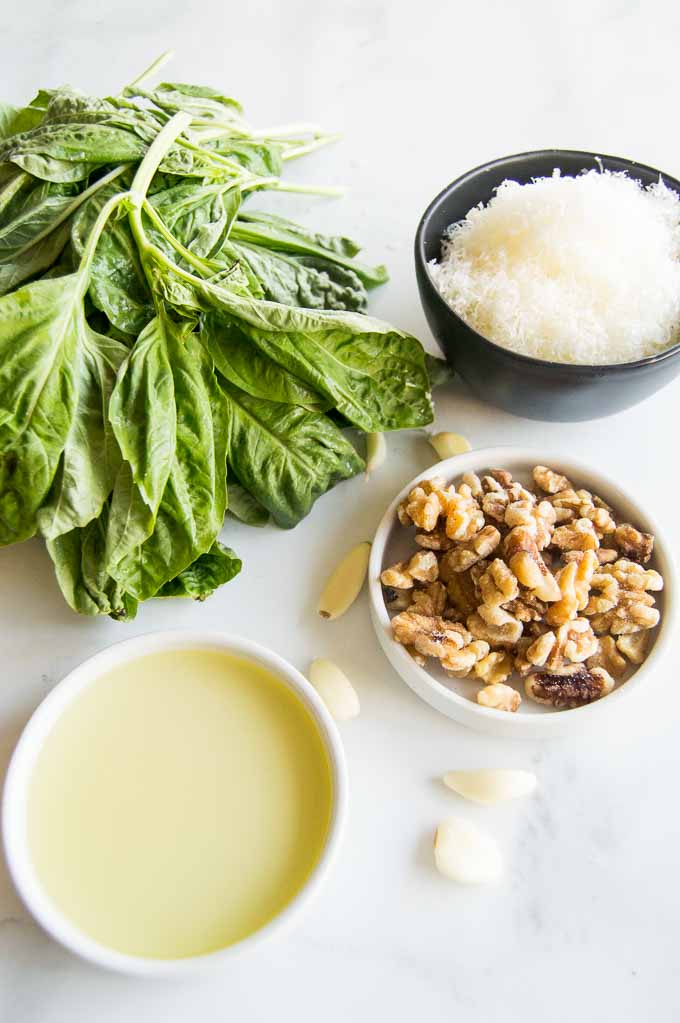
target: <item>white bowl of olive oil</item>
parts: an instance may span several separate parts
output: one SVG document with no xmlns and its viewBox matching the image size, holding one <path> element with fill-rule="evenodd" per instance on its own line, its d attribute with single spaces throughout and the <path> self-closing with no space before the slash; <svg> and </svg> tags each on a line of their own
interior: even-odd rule
<svg viewBox="0 0 680 1023">
<path fill-rule="evenodd" d="M 3 836 L 10 873 L 26 906 L 46 931 L 73 952 L 98 965 L 140 975 L 178 975 L 228 962 L 282 929 L 309 901 L 326 877 L 339 843 L 346 813 L 347 779 L 343 752 L 337 729 L 314 689 L 296 669 L 272 652 L 250 641 L 217 633 L 176 632 L 147 634 L 108 648 L 73 670 L 38 707 L 20 738 L 7 775 L 3 807 Z"/>
</svg>

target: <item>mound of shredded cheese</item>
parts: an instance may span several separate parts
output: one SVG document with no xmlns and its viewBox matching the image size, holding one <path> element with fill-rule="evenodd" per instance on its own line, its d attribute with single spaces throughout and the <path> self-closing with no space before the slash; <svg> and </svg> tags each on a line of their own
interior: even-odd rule
<svg viewBox="0 0 680 1023">
<path fill-rule="evenodd" d="M 661 181 L 647 188 L 623 174 L 592 170 L 577 177 L 562 176 L 557 169 L 552 176 L 524 185 L 505 180 L 489 203 L 471 209 L 464 220 L 451 226 L 442 244 L 441 260 L 429 263 L 432 277 L 444 300 L 475 330 L 504 347 L 529 356 L 559 362 L 598 365 L 627 362 L 661 352 L 680 340 L 680 198 Z"/>
</svg>

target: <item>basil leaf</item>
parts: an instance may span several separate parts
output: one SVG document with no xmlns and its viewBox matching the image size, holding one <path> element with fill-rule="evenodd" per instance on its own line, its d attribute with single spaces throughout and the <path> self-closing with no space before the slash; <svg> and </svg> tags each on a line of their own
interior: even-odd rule
<svg viewBox="0 0 680 1023">
<path fill-rule="evenodd" d="M 309 387 L 304 382 L 262 353 L 241 329 L 236 321 L 226 324 L 206 315 L 200 336 L 220 373 L 237 387 L 253 397 L 281 403 L 298 405 L 312 411 L 326 411 L 331 403 Z"/>
<path fill-rule="evenodd" d="M 30 245 L 38 235 L 50 230 L 55 221 L 69 211 L 74 203 L 73 196 L 69 194 L 62 194 L 50 183 L 41 182 L 33 192 L 29 201 L 25 201 L 21 209 L 12 217 L 7 217 L 0 227 L 0 261 L 4 262 L 14 257 L 18 250 Z"/>
<path fill-rule="evenodd" d="M 71 438 L 83 385 L 90 372 L 86 365 L 98 345 L 106 341 L 94 335 L 86 321 L 82 301 L 85 282 L 79 273 L 50 280 L 36 281 L 0 299 L 0 545 L 24 539 L 36 532 L 38 510 L 46 497 L 56 473 L 62 453 Z M 90 457 L 99 459 L 100 453 L 92 451 Z M 99 499 L 98 494 L 92 501 L 96 505 Z"/>
<path fill-rule="evenodd" d="M 124 461 L 115 482 L 108 528 L 106 560 L 109 572 L 117 578 L 118 564 L 147 539 L 154 527 L 155 520 L 173 465 L 176 444 L 177 414 L 172 358 L 182 352 L 182 340 L 190 325 L 179 328 L 166 315 L 159 315 L 150 322 L 139 337 L 120 374 L 109 404 L 109 418 Z"/>
<path fill-rule="evenodd" d="M 90 96 L 76 89 L 67 86 L 56 89 L 44 91 L 32 104 L 40 103 L 44 112 L 43 125 L 70 124 L 86 125 L 91 124 L 132 130 L 147 142 L 151 142 L 162 126 L 162 116 L 158 112 L 137 107 L 118 97 L 100 98 Z"/>
<path fill-rule="evenodd" d="M 59 254 L 56 260 L 48 269 L 40 275 L 40 279 L 54 279 L 72 274 L 78 270 L 79 261 L 75 259 L 71 244 L 67 240 L 67 243 Z M 96 331 L 107 336 L 109 324 L 103 317 L 104 323 L 104 330 L 97 331 L 96 324 L 90 323 L 90 326 Z M 89 308 L 86 308 L 86 317 L 88 317 Z"/>
<path fill-rule="evenodd" d="M 57 90 L 43 89 L 39 89 L 37 94 L 31 101 L 29 105 L 32 107 L 42 111 L 43 113 L 47 111 L 51 97 Z"/>
<path fill-rule="evenodd" d="M 0 164 L 0 216 L 4 219 L 12 216 L 16 207 L 20 208 L 27 193 L 35 187 L 35 179 L 19 168 L 10 163 Z"/>
<path fill-rule="evenodd" d="M 123 454 L 129 464 L 130 476 L 122 475 L 122 491 L 117 480 L 112 499 L 107 556 L 108 569 L 126 591 L 140 601 L 149 598 L 211 547 L 223 523 L 226 507 L 226 475 L 227 423 L 225 403 L 216 382 L 212 361 L 195 335 L 188 332 L 189 324 L 177 326 L 163 312 L 148 326 L 142 353 L 137 357 L 140 341 L 132 352 L 130 380 L 126 383 L 124 373 L 111 401 L 111 417 Z M 135 409 L 136 402 L 151 404 L 145 423 L 139 424 Z M 152 396 L 150 387 L 160 393 Z M 131 523 L 130 514 L 137 518 Z"/>
<path fill-rule="evenodd" d="M 0 296 L 7 295 L 20 285 L 51 267 L 58 260 L 69 240 L 71 229 L 70 221 L 64 221 L 46 236 L 32 245 L 22 253 L 20 257 L 12 255 L 0 263 Z"/>
<path fill-rule="evenodd" d="M 43 112 L 37 108 L 31 106 L 22 108 L 17 108 L 8 104 L 0 103 L 0 140 L 6 139 L 13 135 L 28 131 L 38 126 L 43 118 Z"/>
<path fill-rule="evenodd" d="M 114 579 L 107 574 L 104 568 L 104 560 L 108 511 L 105 507 L 100 518 L 93 521 L 83 528 L 79 528 L 48 541 L 47 547 L 55 568 L 56 577 L 66 601 L 73 610 L 81 614 L 90 615 L 107 614 L 117 620 L 128 621 L 134 619 L 137 609 L 137 601 L 128 594 L 124 593 Z"/>
<path fill-rule="evenodd" d="M 262 527 L 268 524 L 270 517 L 268 511 L 241 485 L 229 478 L 228 487 L 228 514 L 245 524 L 256 527 Z"/>
<path fill-rule="evenodd" d="M 222 378 L 220 385 L 225 398 L 228 417 L 228 461 L 239 480 L 263 507 L 269 511 L 277 524 L 285 528 L 292 527 L 308 514 L 315 500 L 341 479 L 349 478 L 364 469 L 364 462 L 338 428 L 325 416 L 298 407 L 252 398 Z"/>
<path fill-rule="evenodd" d="M 182 110 L 186 111 L 199 118 L 221 121 L 241 120 L 242 106 L 234 99 L 223 95 L 212 88 L 182 83 L 172 83 L 164 82 L 155 87 L 152 92 L 137 92 L 137 94 L 146 96 L 162 109 L 172 113 Z M 135 94 L 135 90 L 132 86 L 125 92 Z"/>
<path fill-rule="evenodd" d="M 68 241 L 70 230 L 70 214 L 77 208 L 80 184 L 59 184 L 35 179 L 17 169 L 17 176 L 7 180 L 0 194 L 0 294 L 7 293 L 28 279 L 49 268 L 60 255 Z"/>
<path fill-rule="evenodd" d="M 360 246 L 351 239 L 343 236 L 330 236 L 312 231 L 304 226 L 277 215 L 245 208 L 241 211 L 239 218 L 242 223 L 251 225 L 251 229 L 259 227 L 272 243 L 279 241 L 284 243 L 274 246 L 285 251 L 307 251 L 306 246 L 323 249 L 327 252 L 350 258 L 356 255 L 360 250 Z"/>
<path fill-rule="evenodd" d="M 283 171 L 282 148 L 279 144 L 272 142 L 257 142 L 249 140 L 238 139 L 228 136 L 205 143 L 207 149 L 226 157 L 254 175 L 262 177 L 279 177 Z"/>
<path fill-rule="evenodd" d="M 95 307 L 105 313 L 113 325 L 126 334 L 138 335 L 154 316 L 154 309 L 151 294 L 127 220 L 120 216 L 110 218 L 99 240 L 91 265 L 89 294 Z M 119 190 L 116 182 L 101 189 L 83 204 L 73 218 L 72 239 L 75 252 L 81 257 L 95 221 L 107 201 Z"/>
<path fill-rule="evenodd" d="M 98 516 L 112 489 L 120 465 L 121 457 L 108 417 L 108 405 L 118 372 L 128 354 L 126 347 L 115 340 L 96 333 L 88 326 L 83 335 L 76 370 L 77 402 L 57 472 L 49 494 L 38 514 L 38 525 L 43 536 L 52 539 L 78 526 L 83 526 Z"/>
<path fill-rule="evenodd" d="M 98 600 L 93 596 L 85 582 L 83 572 L 83 542 L 90 527 L 85 530 L 75 529 L 48 542 L 47 548 L 54 565 L 57 580 L 64 598 L 72 609 L 81 614 L 92 616 L 107 612 L 102 605 L 110 606 L 103 590 L 96 593 Z"/>
<path fill-rule="evenodd" d="M 224 284 L 233 292 L 248 298 L 264 298 L 264 291 L 262 282 L 253 269 L 245 255 L 243 246 L 236 246 L 227 240 L 214 256 L 212 261 L 223 264 L 223 269 L 209 278 L 210 283 L 215 285 Z"/>
<path fill-rule="evenodd" d="M 219 251 L 228 237 L 231 226 L 240 206 L 240 191 L 237 187 L 226 185 L 208 185 L 200 182 L 182 184 L 154 194 L 150 201 L 174 236 L 183 246 L 202 258 L 210 259 Z M 163 249 L 167 249 L 167 243 L 161 241 L 150 227 L 149 233 Z"/>
<path fill-rule="evenodd" d="M 356 248 L 346 239 L 333 239 L 305 232 L 300 226 L 269 216 L 242 211 L 232 227 L 230 237 L 232 242 L 243 242 L 266 247 L 279 251 L 317 257 L 331 261 L 351 271 L 369 288 L 384 283 L 388 278 L 386 269 L 382 266 L 372 268 L 353 258 L 345 251 L 347 247 L 356 252 Z"/>
<path fill-rule="evenodd" d="M 88 114 L 100 115 L 107 107 L 106 101 L 86 94 L 69 86 L 63 86 L 58 88 L 40 91 L 38 95 L 32 102 L 32 106 L 42 109 L 45 115 L 45 123 L 53 123 L 57 121 L 69 119 L 77 120 L 82 116 Z"/>
<path fill-rule="evenodd" d="M 432 406 L 423 350 L 416 340 L 377 320 L 348 312 L 311 311 L 245 298 L 217 288 L 200 291 L 198 298 L 215 306 L 204 314 L 204 329 L 217 334 L 239 330 L 271 360 L 292 373 L 330 400 L 333 406 L 354 425 L 367 432 L 379 432 L 423 425 L 432 421 Z"/>
<path fill-rule="evenodd" d="M 161 173 L 168 176 L 211 179 L 222 181 L 226 178 L 233 178 L 237 176 L 236 170 L 227 168 L 215 159 L 210 151 L 204 148 L 198 151 L 175 144 L 166 155 L 160 165 Z"/>
<path fill-rule="evenodd" d="M 320 257 L 309 257 L 289 255 L 262 247 L 246 244 L 235 244 L 234 248 L 248 263 L 262 284 L 265 299 L 289 305 L 310 308 L 363 311 L 367 303 L 366 291 L 359 277 L 352 271 Z"/>
<path fill-rule="evenodd" d="M 160 597 L 190 597 L 201 602 L 213 594 L 218 587 L 228 582 L 240 572 L 242 563 L 233 550 L 215 541 L 208 552 L 201 555 L 175 578 L 164 584 L 155 596 Z"/>
<path fill-rule="evenodd" d="M 67 124 L 43 125 L 0 142 L 0 162 L 10 161 L 40 179 L 58 182 L 72 182 L 82 180 L 98 167 L 108 163 L 117 164 L 139 160 L 146 151 L 146 144 L 134 134 L 119 128 L 94 123 L 83 125 Z"/>
</svg>

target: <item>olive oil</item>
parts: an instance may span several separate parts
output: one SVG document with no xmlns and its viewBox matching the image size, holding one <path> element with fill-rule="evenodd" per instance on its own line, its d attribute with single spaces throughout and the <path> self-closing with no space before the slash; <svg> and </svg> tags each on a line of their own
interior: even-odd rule
<svg viewBox="0 0 680 1023">
<path fill-rule="evenodd" d="M 30 853 L 40 881 L 57 908 L 80 930 L 103 945 L 130 955 L 168 959 L 202 955 L 239 941 L 269 922 L 301 889 L 320 857 L 329 827 L 333 799 L 331 769 L 326 749 L 313 716 L 283 681 L 254 662 L 210 649 L 188 649 L 149 655 L 115 668 L 85 688 L 59 718 L 40 751 L 30 782 L 27 825 Z"/>
</svg>

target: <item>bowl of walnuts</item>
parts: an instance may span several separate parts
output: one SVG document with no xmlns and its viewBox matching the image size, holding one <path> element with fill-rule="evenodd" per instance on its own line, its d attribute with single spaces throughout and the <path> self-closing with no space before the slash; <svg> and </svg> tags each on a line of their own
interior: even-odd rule
<svg viewBox="0 0 680 1023">
<path fill-rule="evenodd" d="M 525 737 L 561 734 L 593 718 L 649 684 L 670 640 L 675 609 L 672 560 L 650 514 L 604 473 L 562 455 L 509 447 L 472 451 L 438 463 L 411 481 L 390 504 L 376 532 L 369 567 L 371 613 L 379 641 L 393 666 L 412 689 L 436 709 L 463 724 L 492 734 Z"/>
</svg>

